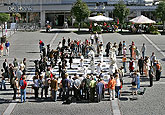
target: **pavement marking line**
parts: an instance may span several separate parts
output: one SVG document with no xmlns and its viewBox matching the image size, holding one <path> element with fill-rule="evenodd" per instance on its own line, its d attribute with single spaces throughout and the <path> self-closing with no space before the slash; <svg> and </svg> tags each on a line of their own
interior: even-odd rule
<svg viewBox="0 0 165 115">
<path fill-rule="evenodd" d="M 17 103 L 10 103 L 9 105 L 3 114 L 4 115 L 10 115 L 14 109 Z"/>
<path fill-rule="evenodd" d="M 121 114 L 118 103 L 118 99 L 114 99 L 116 100 L 112 100 L 111 103 L 112 107 L 113 115 L 121 115 Z M 103 36 L 101 34 L 99 37 L 102 43 L 104 44 L 103 41 Z"/>
<path fill-rule="evenodd" d="M 158 51 L 159 52 L 165 57 L 165 55 L 158 46 L 149 39 L 149 37 L 148 37 L 144 34 L 142 34 L 144 38 L 154 46 Z"/>
<path fill-rule="evenodd" d="M 119 110 L 118 100 L 116 99 L 111 101 L 112 107 L 113 115 L 121 115 L 120 108 Z"/>
<path fill-rule="evenodd" d="M 53 43 L 57 37 L 58 35 L 58 31 L 50 42 L 51 47 L 53 44 Z"/>
</svg>

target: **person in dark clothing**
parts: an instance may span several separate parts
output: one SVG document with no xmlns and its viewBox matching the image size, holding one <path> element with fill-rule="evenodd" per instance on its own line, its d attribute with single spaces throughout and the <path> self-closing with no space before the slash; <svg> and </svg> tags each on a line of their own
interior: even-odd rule
<svg viewBox="0 0 165 115">
<path fill-rule="evenodd" d="M 141 75 L 143 75 L 143 71 L 144 61 L 142 56 L 138 61 L 139 71 Z"/>
<path fill-rule="evenodd" d="M 150 87 L 154 86 L 153 85 L 153 81 L 154 75 L 152 70 L 149 75 L 150 81 Z"/>
<path fill-rule="evenodd" d="M 82 83 L 83 89 L 83 93 L 85 93 L 85 99 L 89 100 L 89 90 L 90 86 L 89 88 L 90 84 L 90 79 L 88 74 L 87 77 L 83 79 Z"/>
<path fill-rule="evenodd" d="M 65 76 L 63 80 L 62 78 L 62 89 L 63 92 L 62 95 L 63 93 L 62 98 L 63 101 L 67 99 L 69 96 L 69 90 L 68 89 L 70 84 L 68 78 L 67 80 L 68 74 L 63 75 Z"/>
<path fill-rule="evenodd" d="M 118 51 L 118 55 L 121 56 L 122 54 L 122 43 L 120 41 Z"/>
<path fill-rule="evenodd" d="M 73 57 L 71 52 L 69 59 L 70 67 L 71 68 L 72 68 L 71 65 L 73 62 Z"/>
<path fill-rule="evenodd" d="M 9 66 L 9 70 L 10 82 L 11 87 L 13 88 L 12 81 L 14 77 L 14 68 L 12 64 L 10 62 Z"/>
<path fill-rule="evenodd" d="M 58 65 L 59 71 L 59 77 L 61 77 L 62 66 L 60 61 Z"/>
<path fill-rule="evenodd" d="M 70 45 L 70 38 L 68 38 L 68 48 Z"/>
<path fill-rule="evenodd" d="M 58 59 L 57 51 L 55 51 L 54 55 L 53 53 L 54 57 L 55 65 L 56 66 Z"/>
<path fill-rule="evenodd" d="M 66 42 L 65 38 L 63 36 L 62 43 L 62 47 L 66 46 L 65 45 L 65 41 Z"/>
<path fill-rule="evenodd" d="M 5 71 L 5 77 L 7 77 L 8 79 L 9 75 L 8 68 L 8 63 L 6 58 L 5 61 L 3 63 L 3 68 Z"/>
<path fill-rule="evenodd" d="M 107 58 L 109 56 L 110 46 L 110 42 L 108 42 L 106 46 L 106 50 L 105 50 Z"/>
</svg>

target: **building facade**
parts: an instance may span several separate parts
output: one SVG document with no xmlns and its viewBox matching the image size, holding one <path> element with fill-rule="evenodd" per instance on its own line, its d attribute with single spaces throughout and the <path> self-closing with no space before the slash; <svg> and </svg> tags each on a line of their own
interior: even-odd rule
<svg viewBox="0 0 165 115">
<path fill-rule="evenodd" d="M 21 18 L 19 18 L 19 22 L 23 22 L 30 23 L 32 22 L 41 24 L 41 26 L 45 26 L 46 21 L 48 21 L 50 22 L 52 26 L 63 26 L 63 24 L 66 19 L 69 20 L 70 24 L 71 24 L 73 19 L 72 18 L 70 12 L 71 9 L 76 0 L 1 0 L 0 3 L 0 12 L 4 12 L 12 14 L 14 13 L 18 13 L 21 14 Z M 154 5 L 153 6 L 154 1 L 147 2 L 142 0 L 124 0 L 124 3 L 128 6 L 126 7 L 130 8 L 131 13 L 129 17 L 134 17 L 142 14 L 147 15 L 151 18 L 153 17 L 151 12 L 156 10 L 154 9 L 158 6 Z M 117 4 L 119 0 L 84 0 L 82 1 L 86 2 L 89 8 L 93 13 L 100 12 L 104 13 L 105 15 L 113 18 L 113 14 L 114 4 Z M 151 3 L 153 4 L 152 5 L 146 6 L 146 3 Z M 15 20 L 14 18 L 13 22 Z"/>
</svg>

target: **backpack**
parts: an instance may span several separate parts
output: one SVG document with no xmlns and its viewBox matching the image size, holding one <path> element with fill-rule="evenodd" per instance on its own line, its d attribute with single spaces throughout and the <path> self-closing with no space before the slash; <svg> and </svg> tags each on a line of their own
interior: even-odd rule
<svg viewBox="0 0 165 115">
<path fill-rule="evenodd" d="M 20 80 L 20 85 L 21 87 L 24 86 L 24 81 L 22 80 Z"/>
</svg>

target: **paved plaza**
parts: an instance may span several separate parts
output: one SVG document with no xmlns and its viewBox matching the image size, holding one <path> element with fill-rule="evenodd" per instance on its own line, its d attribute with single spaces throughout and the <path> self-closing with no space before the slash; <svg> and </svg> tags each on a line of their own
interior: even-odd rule
<svg viewBox="0 0 165 115">
<path fill-rule="evenodd" d="M 165 111 L 165 101 L 164 97 L 165 93 L 165 73 L 163 70 L 160 81 L 155 81 L 154 77 L 154 83 L 153 87 L 149 87 L 149 79 L 145 77 L 141 77 L 141 89 L 147 88 L 144 95 L 137 95 L 137 100 L 132 100 L 131 89 L 130 91 L 131 86 L 131 82 L 132 78 L 129 77 L 129 73 L 126 73 L 123 79 L 124 83 L 122 90 L 121 98 L 119 100 L 115 100 L 109 101 L 109 95 L 105 95 L 105 99 L 98 103 L 89 103 L 85 102 L 66 104 L 62 104 L 62 101 L 53 102 L 49 99 L 45 100 L 39 99 L 35 101 L 34 96 L 32 89 L 29 87 L 27 90 L 28 94 L 26 103 L 20 103 L 20 97 L 16 101 L 12 101 L 13 91 L 7 82 L 7 91 L 0 90 L 0 114 L 23 115 L 21 114 L 28 115 L 53 115 L 51 114 L 58 115 L 164 115 Z M 40 39 L 46 44 L 44 45 L 51 44 L 51 49 L 56 49 L 58 42 L 62 40 L 62 36 L 66 38 L 66 41 L 70 36 L 71 40 L 80 39 L 82 42 L 86 39 L 90 40 L 90 35 L 86 32 L 78 33 L 73 32 L 76 30 L 72 29 L 73 30 L 52 30 L 49 34 L 41 31 L 33 32 L 17 32 L 10 37 L 9 36 L 9 41 L 11 45 L 10 48 L 10 55 L 6 57 L 0 57 L 0 66 L 2 69 L 2 64 L 5 58 L 7 58 L 9 63 L 12 63 L 13 59 L 17 58 L 18 62 L 22 61 L 25 56 L 27 59 L 27 78 L 28 82 L 32 81 L 32 78 L 34 74 L 34 63 L 33 61 L 40 58 L 39 47 L 38 43 Z M 120 41 L 126 41 L 127 47 L 127 57 L 129 57 L 129 52 L 128 47 L 133 40 L 138 49 L 141 49 L 143 43 L 145 43 L 147 48 L 146 56 L 150 56 L 153 51 L 161 63 L 163 68 L 165 68 L 165 63 L 164 65 L 165 57 L 165 35 L 138 34 L 133 34 L 126 32 L 122 33 L 103 33 L 101 36 L 104 46 L 109 42 L 114 43 L 115 41 L 118 45 Z M 76 70 L 68 70 L 69 74 L 73 73 L 78 72 L 78 66 L 79 60 L 74 58 L 73 62 L 73 66 L 75 66 Z M 117 56 L 117 63 L 119 67 L 122 65 L 121 57 Z M 107 71 L 106 65 L 108 62 L 108 58 L 104 56 L 105 70 L 105 75 Z M 88 66 L 90 60 L 86 59 L 85 61 L 85 65 Z M 56 68 L 54 71 L 55 75 L 57 73 Z M 97 64 L 98 57 L 96 57 L 96 62 Z"/>
</svg>

